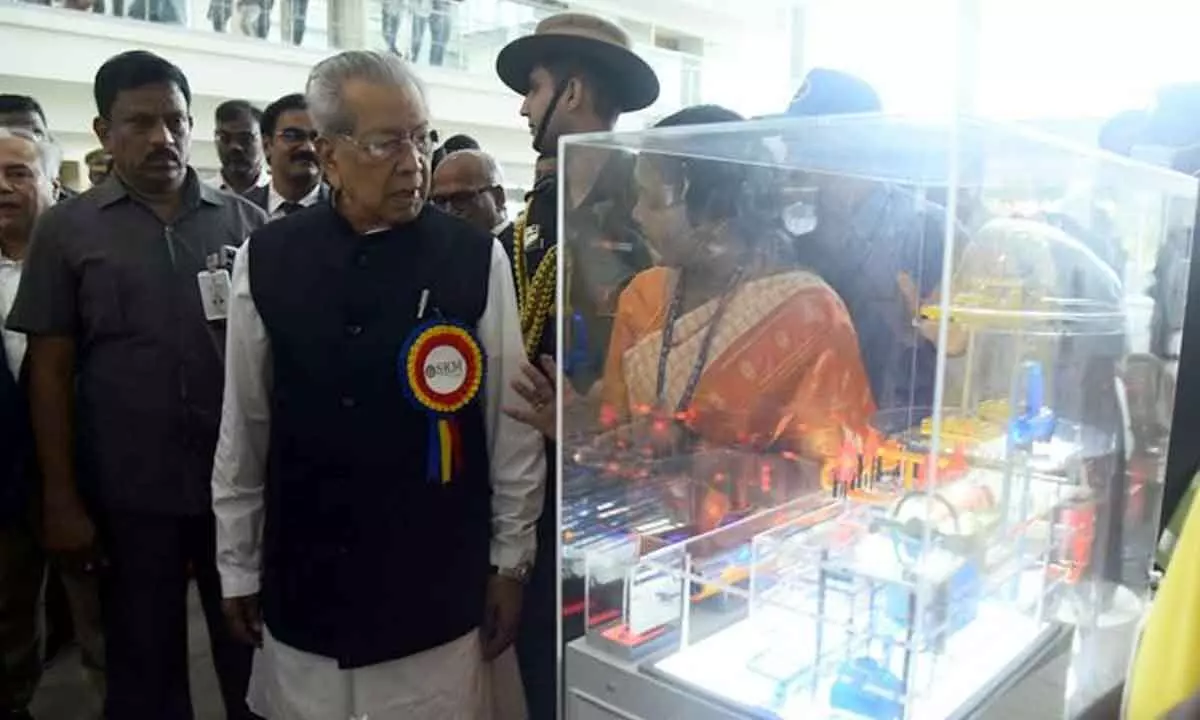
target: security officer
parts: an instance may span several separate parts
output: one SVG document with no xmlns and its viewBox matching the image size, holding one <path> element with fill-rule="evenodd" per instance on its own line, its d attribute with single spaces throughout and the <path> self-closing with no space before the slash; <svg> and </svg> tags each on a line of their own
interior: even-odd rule
<svg viewBox="0 0 1200 720">
<path fill-rule="evenodd" d="M 192 718 L 186 659 L 187 587 L 195 579 L 210 637 L 227 720 L 251 718 L 245 702 L 253 651 L 234 642 L 224 623 L 214 548 L 216 529 L 209 488 L 222 404 L 225 272 L 221 265 L 225 246 L 238 244 L 266 220 L 250 202 L 202 184 L 189 163 L 192 125 L 190 85 L 182 70 L 160 57 L 138 49 L 112 57 L 95 74 L 96 134 L 113 158 L 113 173 L 99 186 L 43 212 L 35 226 L 7 329 L 28 335 L 29 405 L 42 478 L 43 542 L 66 576 L 80 574 L 99 580 L 104 627 L 107 680 L 105 718 Z"/>
<path fill-rule="evenodd" d="M 555 302 L 557 255 L 560 237 L 568 250 L 568 305 L 572 309 L 565 340 L 564 369 L 575 388 L 585 393 L 600 375 L 618 294 L 632 276 L 650 264 L 649 251 L 632 226 L 631 159 L 580 154 L 570 156 L 564 175 L 567 180 L 566 234 L 559 236 L 555 154 L 561 137 L 576 133 L 612 131 L 620 114 L 640 110 L 656 102 L 660 83 L 651 67 L 632 51 L 628 35 L 611 22 L 587 14 L 563 13 L 542 20 L 533 33 L 508 44 L 497 57 L 497 72 L 506 86 L 525 97 L 520 114 L 527 119 L 539 159 L 537 179 L 515 228 L 512 255 L 521 284 L 518 293 L 526 348 L 530 356 L 552 356 L 557 345 L 549 323 Z M 556 597 L 556 482 L 548 479 L 545 509 L 539 521 L 537 558 L 524 608 L 518 650 L 532 719 L 555 718 L 555 626 L 558 620 Z M 553 394 L 542 392 L 532 403 L 543 419 L 527 418 L 544 432 L 553 413 Z M 582 632 L 582 627 L 564 629 L 565 641 Z"/>
</svg>

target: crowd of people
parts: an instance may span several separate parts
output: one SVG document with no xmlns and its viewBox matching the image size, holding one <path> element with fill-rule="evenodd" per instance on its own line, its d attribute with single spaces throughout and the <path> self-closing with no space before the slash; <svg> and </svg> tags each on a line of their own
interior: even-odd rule
<svg viewBox="0 0 1200 720">
<path fill-rule="evenodd" d="M 357 51 L 338 54 L 314 66 L 306 87 L 261 109 L 236 98 L 220 105 L 214 118 L 221 173 L 203 179 L 190 167 L 191 87 L 181 69 L 149 51 L 128 51 L 105 61 L 95 77 L 96 133 L 104 149 L 87 159 L 92 188 L 70 193 L 58 180 L 59 153 L 35 98 L 8 98 L 0 142 L 0 296 L 8 371 L 0 379 L 5 460 L 0 486 L 0 715 L 26 718 L 42 664 L 39 616 L 47 574 L 64 587 L 68 614 L 109 720 L 190 718 L 186 599 L 191 582 L 198 588 L 226 714 L 229 718 L 482 718 L 500 715 L 555 717 L 557 621 L 553 483 L 547 483 L 547 416 L 553 415 L 546 311 L 535 328 L 526 322 L 528 285 L 555 247 L 553 149 L 563 133 L 611 129 L 618 113 L 653 103 L 658 81 L 616 26 L 591 16 L 561 15 L 506 49 L 498 64 L 504 81 L 522 96 L 537 148 L 547 150 L 532 210 L 518 232 L 507 219 L 498 165 L 468 137 L 437 141 L 421 80 L 398 54 Z M 526 691 L 499 667 L 519 660 Z M 617 82 L 632 67 L 639 83 Z"/>
<path fill-rule="evenodd" d="M 464 0 L 383 0 L 377 29 L 388 51 L 413 63 L 422 62 L 435 67 L 445 65 L 459 6 Z M 289 45 L 302 46 L 308 25 L 309 0 L 281 0 L 276 13 L 276 0 L 209 0 L 206 17 L 214 32 L 237 34 L 252 38 L 266 39 L 271 34 L 273 17 L 277 18 L 279 41 Z M 106 0 L 61 0 L 62 8 L 112 15 L 167 25 L 179 25 L 187 22 L 187 4 L 182 0 L 133 0 L 126 7 L 126 0 L 113 0 L 110 6 Z M 338 22 L 338 8 L 330 5 L 328 24 L 335 35 Z M 24 0 L 34 4 L 49 6 L 60 4 L 57 0 Z"/>
<path fill-rule="evenodd" d="M 0 720 L 27 718 L 44 658 L 42 628 L 73 626 L 98 707 L 107 720 L 191 719 L 186 598 L 193 582 L 199 592 L 226 717 L 286 720 L 557 717 L 560 643 L 581 633 L 579 617 L 561 617 L 557 563 L 557 387 L 574 410 L 594 407 L 598 423 L 638 427 L 647 406 L 678 420 L 661 444 L 751 444 L 821 460 L 878 410 L 931 403 L 937 335 L 915 326 L 918 305 L 937 296 L 947 218 L 942 207 L 897 187 L 836 178 L 820 179 L 816 227 L 790 227 L 780 178 L 746 163 L 579 151 L 556 158 L 561 137 L 613 129 L 619 116 L 654 104 L 659 81 L 619 27 L 596 16 L 563 12 L 504 48 L 495 61 L 500 80 L 518 96 L 539 161 L 523 213 L 509 218 L 500 167 L 487 150 L 465 135 L 439 141 L 422 81 L 389 36 L 393 52 L 344 51 L 315 65 L 306 85 L 260 109 L 245 99 L 228 99 L 214 112 L 220 173 L 202 179 L 190 165 L 192 91 L 183 70 L 149 51 L 125 51 L 100 66 L 94 84 L 98 149 L 86 158 L 91 188 L 75 194 L 58 182 L 60 155 L 36 98 L 0 97 L 0 312 L 7 371 L 0 376 L 0 671 Z M 879 111 L 882 105 L 871 86 L 842 72 L 813 71 L 786 112 L 799 116 Z M 731 109 L 698 105 L 664 118 L 659 127 L 742 122 Z M 559 252 L 566 254 L 564 354 L 555 359 Z M 753 159 L 767 147 L 742 143 L 725 155 Z M 725 408 L 720 398 L 755 398 L 751 408 Z"/>
</svg>

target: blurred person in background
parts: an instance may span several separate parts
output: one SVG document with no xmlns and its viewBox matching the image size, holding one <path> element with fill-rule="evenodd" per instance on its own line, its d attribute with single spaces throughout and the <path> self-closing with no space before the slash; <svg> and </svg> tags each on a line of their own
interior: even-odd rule
<svg viewBox="0 0 1200 720">
<path fill-rule="evenodd" d="M 461 150 L 477 150 L 481 149 L 479 143 L 473 138 L 464 134 L 456 134 L 446 139 L 435 151 L 432 158 L 432 166 L 435 171 L 443 159 L 451 153 Z"/>
<path fill-rule="evenodd" d="M 59 567 L 51 567 L 47 577 L 43 596 L 45 633 L 44 641 L 46 661 L 52 661 L 74 638 L 80 646 L 91 697 L 87 700 L 90 705 L 99 705 L 103 696 L 103 643 L 99 617 L 98 592 L 93 579 L 74 574 L 65 574 Z M 55 156 L 60 153 L 49 132 L 45 113 L 38 101 L 28 95 L 0 95 L 0 127 L 26 133 L 53 149 Z M 62 201 L 78 195 L 58 179 L 53 182 L 57 201 Z M 57 175 L 61 162 L 54 162 L 54 170 Z M 11 288 L 15 296 L 16 285 Z M 11 307 L 12 298 L 7 301 Z"/>
<path fill-rule="evenodd" d="M 51 138 L 46 114 L 38 101 L 30 96 L 14 94 L 0 94 L 0 127 L 22 129 L 28 131 L 39 140 L 45 140 Z M 61 201 L 78 194 L 59 180 L 56 183 L 57 199 Z"/>
<path fill-rule="evenodd" d="M 447 154 L 461 150 L 477 150 L 481 149 L 479 142 L 471 136 L 459 133 L 446 138 L 441 147 Z"/>
<path fill-rule="evenodd" d="M 469 149 L 451 152 L 434 170 L 430 200 L 434 206 L 462 218 L 476 227 L 496 237 L 511 257 L 513 228 L 507 217 L 503 179 L 498 165 L 493 157 L 482 151 Z"/>
<path fill-rule="evenodd" d="M 412 13 L 411 53 L 408 59 L 415 63 L 419 62 L 425 34 L 427 28 L 430 36 L 429 66 L 439 67 L 444 64 L 445 53 L 452 26 L 452 0 L 410 0 Z"/>
<path fill-rule="evenodd" d="M 1154 271 L 1154 283 L 1151 294 L 1155 302 L 1152 333 L 1151 354 L 1177 370 L 1177 387 L 1171 422 L 1171 435 L 1176 441 L 1170 442 L 1163 491 L 1160 528 L 1167 526 L 1200 468 L 1200 444 L 1194 441 L 1200 434 L 1200 357 L 1200 278 L 1200 264 L 1197 260 L 1200 217 L 1195 217 L 1188 228 L 1176 217 L 1177 226 L 1159 251 Z M 1200 84 L 1186 83 L 1165 87 L 1159 91 L 1131 154 L 1194 176 L 1200 170 L 1200 153 L 1195 149 L 1200 143 Z"/>
<path fill-rule="evenodd" d="M 218 189 L 236 194 L 244 194 L 253 188 L 264 187 L 270 183 L 270 175 L 264 170 L 264 156 L 265 148 L 261 131 L 262 111 L 244 100 L 229 100 L 220 104 L 215 110 L 215 143 L 221 166 L 221 173 L 207 181 Z"/>
<path fill-rule="evenodd" d="M 32 425 L 42 478 L 44 546 L 66 575 L 81 574 L 100 581 L 106 646 L 107 691 L 105 717 L 190 720 L 187 602 L 190 579 L 195 578 L 206 620 L 214 664 L 228 720 L 244 720 L 251 651 L 233 641 L 223 620 L 214 550 L 216 544 L 209 483 L 221 405 L 225 311 L 220 284 L 225 244 L 238 244 L 266 219 L 250 202 L 202 184 L 189 164 L 192 121 L 189 83 L 179 68 L 146 51 L 131 51 L 112 57 L 97 70 L 95 135 L 113 157 L 114 172 L 101 185 L 44 213 L 37 224 L 7 328 L 26 334 Z"/>
<path fill-rule="evenodd" d="M 88 173 L 89 186 L 94 187 L 100 185 L 108 176 L 111 171 L 112 159 L 111 155 L 102 148 L 97 148 L 87 153 L 85 157 L 85 162 Z"/>
<path fill-rule="evenodd" d="M 296 46 L 302 45 L 306 27 L 306 20 L 309 0 L 284 0 L 281 9 L 281 33 L 284 41 Z"/>
<path fill-rule="evenodd" d="M 246 197 L 264 210 L 272 221 L 314 204 L 327 196 L 327 189 L 321 181 L 322 173 L 315 146 L 316 134 L 304 94 L 288 94 L 270 104 L 263 112 L 261 124 L 261 135 L 270 169 L 269 182 L 258 185 L 245 193 Z"/>
<path fill-rule="evenodd" d="M 253 37 L 264 39 L 268 36 L 270 29 L 271 15 L 274 5 L 274 0 L 238 0 L 236 8 L 239 28 L 242 34 L 248 37 Z M 214 0 L 218 3 L 222 0 Z"/>
<path fill-rule="evenodd" d="M 37 217 L 55 202 L 59 158 L 56 146 L 24 129 L 0 128 L 0 335 L 3 339 L 0 368 L 0 436 L 3 440 L 3 450 L 0 454 L 0 720 L 32 720 L 28 709 L 41 674 L 39 605 L 46 565 L 38 540 L 37 497 L 37 464 L 29 418 L 25 335 L 3 328 L 18 290 L 23 264 Z"/>
<path fill-rule="evenodd" d="M 184 15 L 181 5 L 176 4 L 182 0 L 136 0 L 130 5 L 127 17 L 163 24 L 182 24 Z"/>
<path fill-rule="evenodd" d="M 233 13 L 233 0 L 210 0 L 207 12 L 207 18 L 211 21 L 214 32 L 223 33 L 226 31 L 227 24 Z"/>
<path fill-rule="evenodd" d="M 384 41 L 388 51 L 399 57 L 405 57 L 405 53 L 396 46 L 400 28 L 406 15 L 415 15 L 424 0 L 381 0 L 381 28 Z"/>
<path fill-rule="evenodd" d="M 14 94 L 0 94 L 0 127 L 22 129 L 27 131 L 40 141 L 49 137 L 48 122 L 44 111 L 36 99 L 30 96 Z"/>
<path fill-rule="evenodd" d="M 941 277 L 945 223 L 950 222 L 942 205 L 917 198 L 909 188 L 832 175 L 813 175 L 806 180 L 816 191 L 815 207 L 811 209 L 816 224 L 793 233 L 797 262 L 817 273 L 842 299 L 853 321 L 875 402 L 881 411 L 913 407 L 918 414 L 929 412 L 933 401 L 936 358 L 936 323 L 916 324 L 920 306 L 935 297 Z M 787 108 L 786 116 L 799 118 L 876 113 L 883 111 L 878 94 L 868 82 L 847 72 L 825 68 L 813 68 Z M 801 127 L 783 140 L 794 162 L 801 163 L 806 140 Z M 956 353 L 960 339 L 956 333 L 946 351 Z"/>
</svg>

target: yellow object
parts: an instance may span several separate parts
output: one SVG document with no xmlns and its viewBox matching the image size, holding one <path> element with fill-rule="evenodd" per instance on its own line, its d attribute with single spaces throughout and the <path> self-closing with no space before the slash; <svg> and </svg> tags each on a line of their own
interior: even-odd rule
<svg viewBox="0 0 1200 720">
<path fill-rule="evenodd" d="M 525 209 L 514 223 L 512 255 L 516 282 L 516 292 L 522 332 L 527 356 L 534 357 L 541 342 L 546 323 L 553 309 L 557 287 L 557 244 L 552 245 L 546 252 L 531 278 L 527 275 L 524 250 L 527 222 L 532 206 L 531 196 Z"/>
<path fill-rule="evenodd" d="M 1189 514 L 1174 550 L 1173 561 L 1160 586 L 1156 598 L 1145 621 L 1145 627 L 1135 653 L 1125 691 L 1125 720 L 1157 720 L 1200 689 L 1200 568 L 1200 522 L 1196 519 L 1200 514 L 1189 509 Z M 1198 494 L 1192 497 L 1191 506 L 1196 507 Z"/>
<path fill-rule="evenodd" d="M 982 421 L 987 423 L 1001 425 L 1006 424 L 1011 415 L 1011 411 L 1008 401 L 1003 399 L 992 399 L 980 402 L 976 412 L 977 417 Z"/>
<path fill-rule="evenodd" d="M 973 444 L 992 439 L 1000 434 L 999 428 L 991 422 L 985 420 L 967 417 L 946 416 L 942 418 L 941 431 L 941 439 L 945 442 L 967 444 Z M 921 421 L 920 430 L 923 437 L 932 437 L 932 418 L 926 418 Z"/>
</svg>

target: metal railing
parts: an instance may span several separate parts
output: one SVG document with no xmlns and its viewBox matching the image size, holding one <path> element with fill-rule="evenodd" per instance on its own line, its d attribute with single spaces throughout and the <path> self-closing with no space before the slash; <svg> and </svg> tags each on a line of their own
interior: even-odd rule
<svg viewBox="0 0 1200 720">
<path fill-rule="evenodd" d="M 559 0 L 16 0 L 33 4 L 60 8 L 65 12 L 86 12 L 130 20 L 188 28 L 193 31 L 316 50 L 363 48 L 392 52 L 420 65 L 460 70 L 481 75 L 493 75 L 496 54 L 507 42 L 531 31 L 540 19 L 565 7 Z M 658 106 L 668 111 L 699 100 L 702 57 L 650 46 L 636 48 L 658 72 L 664 90 Z"/>
</svg>

